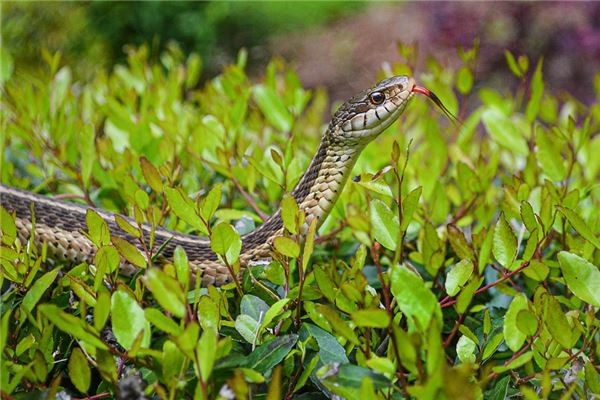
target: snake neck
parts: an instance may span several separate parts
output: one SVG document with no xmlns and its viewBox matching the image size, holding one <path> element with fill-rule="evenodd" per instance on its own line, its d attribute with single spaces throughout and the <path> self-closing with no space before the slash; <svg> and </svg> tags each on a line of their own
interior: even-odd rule
<svg viewBox="0 0 600 400">
<path fill-rule="evenodd" d="M 322 140 L 316 153 L 306 171 L 291 193 L 301 210 L 305 212 L 306 218 L 301 230 L 301 234 L 306 234 L 308 227 L 315 218 L 317 222 L 317 228 L 322 224 L 334 206 L 365 144 L 357 143 L 351 145 L 333 140 L 327 133 Z M 244 236 L 242 253 L 257 254 L 270 249 L 272 239 L 276 236 L 273 232 L 283 233 L 283 224 L 279 209 L 257 229 Z"/>
</svg>

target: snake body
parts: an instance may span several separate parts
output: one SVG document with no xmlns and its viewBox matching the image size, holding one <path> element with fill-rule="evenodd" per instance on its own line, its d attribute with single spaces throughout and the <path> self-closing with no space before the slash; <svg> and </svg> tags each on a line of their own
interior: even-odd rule
<svg viewBox="0 0 600 400">
<path fill-rule="evenodd" d="M 404 110 L 413 93 L 414 80 L 405 76 L 396 76 L 385 80 L 353 97 L 343 104 L 334 115 L 307 170 L 291 193 L 301 209 L 307 214 L 301 233 L 306 233 L 308 225 L 316 218 L 318 227 L 331 210 L 344 186 L 359 155 L 364 147 L 397 119 Z M 88 207 L 0 185 L 0 205 L 15 216 L 18 238 L 24 245 L 29 240 L 32 230 L 32 208 L 35 222 L 34 244 L 39 247 L 46 243 L 50 258 L 73 263 L 85 262 L 92 264 L 97 249 L 85 234 L 87 230 L 86 215 Z M 232 280 L 228 269 L 211 249 L 209 240 L 165 229 L 160 227 L 155 229 L 154 251 L 161 249 L 161 259 L 170 259 L 177 245 L 185 249 L 193 274 L 201 277 L 202 285 L 221 285 Z M 269 257 L 274 238 L 283 234 L 283 224 L 279 209 L 258 228 L 242 237 L 240 263 L 243 267 L 251 261 Z M 115 215 L 99 209 L 94 209 L 107 223 L 111 236 L 119 237 L 141 248 L 138 239 L 121 229 L 115 221 Z M 130 274 L 134 267 L 122 262 L 121 273 Z M 142 230 L 148 244 L 151 230 L 149 225 L 143 225 Z"/>
</svg>

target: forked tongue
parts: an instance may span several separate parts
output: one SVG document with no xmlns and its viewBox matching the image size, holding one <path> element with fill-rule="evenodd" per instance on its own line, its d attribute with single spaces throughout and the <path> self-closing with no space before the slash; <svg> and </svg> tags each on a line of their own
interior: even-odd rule
<svg viewBox="0 0 600 400">
<path fill-rule="evenodd" d="M 460 122 L 457 117 L 453 115 L 441 101 L 438 96 L 428 89 L 420 86 L 414 85 L 411 91 L 414 93 L 419 93 L 424 95 L 431 99 L 453 123 L 460 126 Z"/>
</svg>

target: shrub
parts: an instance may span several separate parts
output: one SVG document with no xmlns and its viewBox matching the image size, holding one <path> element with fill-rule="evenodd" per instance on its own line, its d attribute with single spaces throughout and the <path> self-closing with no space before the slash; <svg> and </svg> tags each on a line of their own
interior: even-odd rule
<svg viewBox="0 0 600 400">
<path fill-rule="evenodd" d="M 586 106 L 567 94 L 554 95 L 544 82 L 542 59 L 529 69 L 528 58 L 507 53 L 507 62 L 516 79 L 502 88 L 473 88 L 477 48 L 459 52 L 464 63 L 456 72 L 431 58 L 417 79 L 435 92 L 464 122 L 455 128 L 422 97 L 414 100 L 399 121 L 365 150 L 354 170 L 359 174 L 347 187 L 318 235 L 301 244 L 295 236 L 276 248 L 273 263 L 246 270 L 239 286 L 187 290 L 187 258 L 182 252 L 161 269 L 148 267 L 143 259 L 139 275 L 118 278 L 109 255 L 132 257 L 126 245 L 104 244 L 106 257 L 72 267 L 44 262 L 44 252 L 15 242 L 13 218 L 2 213 L 2 252 L 1 383 L 3 395 L 22 398 L 37 392 L 107 397 L 139 391 L 162 398 L 208 398 L 221 397 L 314 398 L 336 395 L 347 398 L 503 398 L 517 394 L 526 398 L 589 397 L 600 393 L 597 309 L 600 305 L 600 184 L 600 106 Z M 5 84 L 2 102 L 2 183 L 43 193 L 58 194 L 184 232 L 214 234 L 220 223 L 235 224 L 237 231 L 218 228 L 230 241 L 260 223 L 262 214 L 272 212 L 300 177 L 314 153 L 329 113 L 326 93 L 303 89 L 296 75 L 280 61 L 272 61 L 259 84 L 251 82 L 244 72 L 245 54 L 198 91 L 199 57 L 166 51 L 157 63 L 148 63 L 146 46 L 129 52 L 128 64 L 78 83 L 57 57 L 48 57 L 48 73 L 36 80 L 13 75 Z M 394 74 L 414 74 L 410 59 L 391 67 Z M 93 235 L 100 222 L 89 221 L 91 239 L 103 242 Z M 295 214 L 294 202 L 285 201 L 284 210 Z M 194 223 L 197 212 L 207 223 Z"/>
</svg>

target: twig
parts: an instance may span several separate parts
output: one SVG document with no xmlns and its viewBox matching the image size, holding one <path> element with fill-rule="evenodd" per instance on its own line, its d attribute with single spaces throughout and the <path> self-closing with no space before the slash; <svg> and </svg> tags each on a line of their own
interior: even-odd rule
<svg viewBox="0 0 600 400">
<path fill-rule="evenodd" d="M 530 265 L 530 261 L 524 261 L 518 268 L 505 275 L 493 282 L 478 289 L 474 294 L 475 295 L 479 294 L 494 286 L 498 285 L 498 284 L 507 280 L 513 276 L 517 274 Z M 458 301 L 450 296 L 448 296 L 440 301 L 440 307 L 445 308 L 453 305 Z"/>
<path fill-rule="evenodd" d="M 269 216 L 260 210 L 260 209 L 254 200 L 243 188 L 236 178 L 232 175 L 231 174 L 231 178 L 234 184 L 250 205 L 262 220 L 262 221 L 266 221 L 267 220 Z"/>
</svg>

